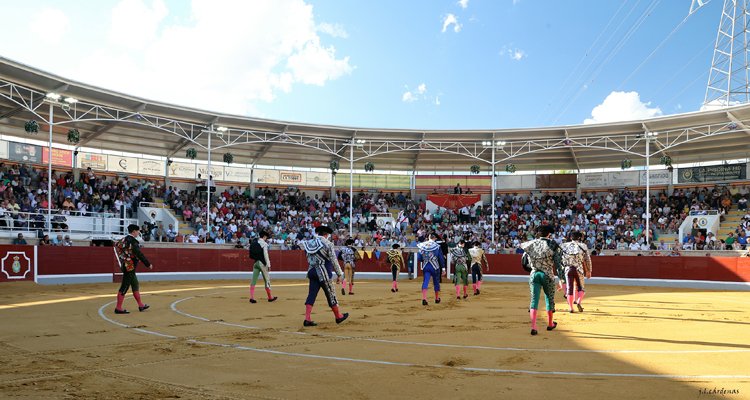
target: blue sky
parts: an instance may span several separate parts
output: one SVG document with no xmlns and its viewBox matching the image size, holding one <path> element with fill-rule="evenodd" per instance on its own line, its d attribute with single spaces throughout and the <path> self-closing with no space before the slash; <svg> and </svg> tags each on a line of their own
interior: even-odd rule
<svg viewBox="0 0 750 400">
<path fill-rule="evenodd" d="M 433 129 L 494 129 L 575 124 L 673 114 L 698 110 L 703 101 L 722 2 L 714 0 L 689 18 L 647 62 L 642 63 L 688 14 L 690 0 L 567 1 L 549 0 L 388 1 L 280 0 L 258 1 L 198 0 L 113 0 L 78 2 L 40 0 L 3 3 L 3 36 L 14 40 L 0 42 L 0 55 L 76 80 L 147 98 L 189 106 L 265 118 L 358 127 Z"/>
</svg>

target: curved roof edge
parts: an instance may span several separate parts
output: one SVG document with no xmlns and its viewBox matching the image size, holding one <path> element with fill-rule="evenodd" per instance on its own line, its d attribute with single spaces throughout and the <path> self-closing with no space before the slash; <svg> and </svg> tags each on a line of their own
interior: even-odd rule
<svg viewBox="0 0 750 400">
<path fill-rule="evenodd" d="M 750 109 L 747 104 L 707 111 L 696 111 L 644 119 L 593 124 L 583 124 L 540 127 L 481 129 L 412 129 L 344 126 L 328 124 L 321 124 L 258 118 L 201 109 L 142 98 L 70 79 L 0 56 L 0 76 L 7 76 L 17 83 L 25 83 L 41 91 L 50 91 L 67 86 L 65 92 L 74 93 L 82 99 L 99 101 L 108 105 L 128 109 L 143 107 L 151 114 L 162 113 L 166 116 L 183 118 L 188 121 L 209 124 L 221 121 L 221 125 L 232 125 L 237 128 L 248 126 L 300 127 L 304 130 L 328 130 L 364 133 L 400 133 L 437 133 L 441 134 L 460 133 L 516 133 L 554 131 L 552 132 L 585 130 L 590 131 L 626 131 L 634 125 L 696 125 L 694 119 L 716 115 L 725 115 L 727 111 Z M 678 122 L 682 120 L 692 120 L 687 124 Z"/>
</svg>

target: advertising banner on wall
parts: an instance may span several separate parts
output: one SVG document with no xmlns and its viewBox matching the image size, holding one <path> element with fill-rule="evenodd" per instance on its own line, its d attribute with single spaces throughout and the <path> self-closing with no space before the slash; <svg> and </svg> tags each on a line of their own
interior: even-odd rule
<svg viewBox="0 0 750 400">
<path fill-rule="evenodd" d="M 620 172 L 609 172 L 609 186 L 614 187 L 634 187 L 639 185 L 639 173 L 636 171 L 624 171 Z"/>
<path fill-rule="evenodd" d="M 667 170 L 652 170 L 649 174 L 649 185 L 669 185 L 671 182 L 671 173 Z M 640 185 L 645 187 L 646 183 L 646 171 L 640 171 Z"/>
<path fill-rule="evenodd" d="M 253 180 L 255 183 L 266 184 L 279 184 L 279 171 L 277 170 L 259 169 L 255 169 L 253 173 Z"/>
<path fill-rule="evenodd" d="M 149 175 L 164 176 L 166 171 L 165 165 L 165 161 L 159 160 L 142 159 L 138 159 L 138 174 Z"/>
<path fill-rule="evenodd" d="M 87 153 L 79 152 L 77 159 L 78 168 L 85 169 L 90 167 L 93 170 L 98 170 L 103 171 L 107 169 L 107 155 L 101 154 Z"/>
<path fill-rule="evenodd" d="M 579 180 L 581 188 L 588 188 L 609 187 L 609 173 L 584 173 L 579 175 Z"/>
<path fill-rule="evenodd" d="M 3 140 L 0 140 L 0 159 L 7 159 L 9 158 L 8 149 L 8 142 Z"/>
<path fill-rule="evenodd" d="M 42 156 L 41 147 L 34 145 L 21 143 L 9 142 L 9 159 L 16 161 L 33 163 L 40 164 L 42 161 Z"/>
<path fill-rule="evenodd" d="M 354 188 L 379 189 L 387 189 L 394 190 L 398 189 L 407 190 L 409 189 L 411 176 L 405 175 L 395 175 L 373 174 L 354 174 L 353 179 Z M 350 175 L 347 173 L 341 173 L 336 176 L 335 188 L 345 189 L 349 188 L 350 182 Z M 372 186 L 377 184 L 380 186 Z"/>
<path fill-rule="evenodd" d="M 523 189 L 534 189 L 536 186 L 536 179 L 535 175 L 501 175 L 497 177 L 496 184 L 497 184 L 496 189 L 500 191 L 506 190 Z"/>
<path fill-rule="evenodd" d="M 281 184 L 293 186 L 306 185 L 306 176 L 304 172 L 292 171 L 281 171 L 279 175 L 279 179 Z"/>
<path fill-rule="evenodd" d="M 52 148 L 52 164 L 61 166 L 72 167 L 72 161 L 73 156 L 72 151 L 68 150 Z M 45 147 L 42 150 L 42 162 L 46 164 L 49 162 L 49 149 Z"/>
<path fill-rule="evenodd" d="M 747 167 L 745 162 L 741 164 L 721 165 L 700 167 L 682 168 L 678 169 L 678 183 L 693 183 L 716 182 L 736 180 L 742 180 L 746 179 L 747 173 Z"/>
<path fill-rule="evenodd" d="M 251 178 L 252 168 L 244 168 L 224 166 L 224 176 L 223 180 L 231 182 L 250 182 Z"/>
<path fill-rule="evenodd" d="M 133 157 L 118 156 L 112 155 L 108 155 L 107 170 L 122 173 L 132 173 L 134 174 L 138 172 L 138 159 Z"/>
<path fill-rule="evenodd" d="M 181 178 L 196 179 L 196 165 L 191 163 L 176 162 L 172 162 L 172 164 L 168 166 L 169 174 L 170 177 Z"/>
<path fill-rule="evenodd" d="M 330 172 L 307 172 L 307 186 L 313 186 L 330 187 L 332 183 L 332 177 Z"/>
<path fill-rule="evenodd" d="M 196 164 L 197 174 L 201 174 L 201 179 L 207 179 L 208 175 L 212 176 L 214 181 L 218 181 L 223 179 L 224 175 L 224 167 L 222 166 L 211 165 L 211 172 L 212 173 L 208 174 L 208 164 Z"/>
</svg>

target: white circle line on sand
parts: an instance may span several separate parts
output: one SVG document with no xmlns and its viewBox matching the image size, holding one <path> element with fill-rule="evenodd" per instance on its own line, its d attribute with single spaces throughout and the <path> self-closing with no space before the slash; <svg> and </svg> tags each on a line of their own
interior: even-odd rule
<svg viewBox="0 0 750 400">
<path fill-rule="evenodd" d="M 727 349 L 705 350 L 633 350 L 629 349 L 617 350 L 575 349 L 552 349 L 503 347 L 453 344 L 419 342 L 369 338 L 324 334 L 326 333 L 315 333 L 314 336 L 319 337 L 366 341 L 370 342 L 403 345 L 433 347 L 488 350 L 497 351 L 522 352 L 572 353 L 633 354 L 703 354 L 726 353 L 750 353 L 750 349 Z M 176 305 L 182 302 L 196 298 L 193 296 L 174 301 L 170 306 L 173 311 L 181 315 L 206 322 L 210 322 L 239 328 L 250 329 L 268 329 L 260 327 L 237 324 L 227 323 L 223 321 L 215 321 L 204 317 L 193 315 L 178 309 Z M 310 333 L 279 330 L 280 333 L 288 333 L 300 335 L 311 335 Z"/>
<path fill-rule="evenodd" d="M 379 365 L 394 366 L 447 369 L 471 372 L 498 373 L 503 374 L 518 374 L 544 376 L 614 377 L 633 378 L 680 379 L 723 380 L 750 379 L 750 375 L 678 375 L 644 374 L 613 373 L 591 372 L 549 371 L 540 371 L 486 368 L 468 367 L 455 367 L 443 365 L 433 365 L 353 358 L 288 352 L 277 350 L 264 349 L 239 345 L 188 339 L 187 342 L 204 345 L 212 346 L 284 356 L 327 360 Z M 104 309 L 112 305 L 114 301 L 102 305 L 99 309 L 99 315 L 106 321 L 125 328 L 131 328 L 131 326 L 113 320 L 104 315 Z M 139 332 L 171 339 L 178 339 L 175 336 L 139 328 L 132 328 Z"/>
<path fill-rule="evenodd" d="M 134 330 L 144 333 L 172 339 L 176 339 L 178 337 L 171 335 L 165 334 L 158 332 L 148 330 L 141 328 L 133 327 L 126 324 L 121 323 L 111 319 L 104 314 L 104 309 L 110 306 L 116 302 L 112 301 L 103 305 L 99 308 L 98 313 L 100 317 L 109 322 L 124 328 L 131 328 Z"/>
</svg>

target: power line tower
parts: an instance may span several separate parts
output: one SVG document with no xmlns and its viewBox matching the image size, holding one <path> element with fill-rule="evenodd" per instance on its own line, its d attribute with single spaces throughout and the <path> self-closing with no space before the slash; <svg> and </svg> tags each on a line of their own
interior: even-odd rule
<svg viewBox="0 0 750 400">
<path fill-rule="evenodd" d="M 750 0 L 724 0 L 720 22 L 718 29 L 703 108 L 725 107 L 750 102 L 750 51 L 749 46 L 750 40 L 750 14 L 749 6 Z M 693 0 L 691 7 L 691 14 L 711 0 Z"/>
</svg>

